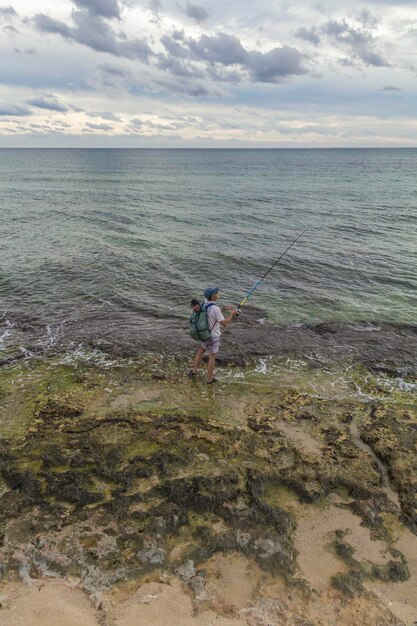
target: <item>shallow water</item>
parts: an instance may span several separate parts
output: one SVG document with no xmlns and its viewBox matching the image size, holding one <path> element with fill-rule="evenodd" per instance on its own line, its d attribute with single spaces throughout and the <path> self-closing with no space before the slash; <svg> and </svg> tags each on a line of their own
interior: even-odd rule
<svg viewBox="0 0 417 626">
<path fill-rule="evenodd" d="M 388 321 L 398 325 L 417 323 L 417 215 L 415 210 L 417 149 L 368 150 L 0 150 L 1 227 L 0 232 L 0 348 L 34 349 L 38 343 L 52 350 L 66 339 L 103 334 L 109 342 L 131 341 L 139 332 L 158 335 L 157 318 L 169 315 L 186 318 L 190 296 L 200 295 L 206 284 L 221 285 L 224 302 L 237 304 L 264 272 L 307 225 L 311 227 L 255 293 L 252 302 L 265 311 L 269 321 L 290 324 L 335 321 L 346 323 Z"/>
</svg>

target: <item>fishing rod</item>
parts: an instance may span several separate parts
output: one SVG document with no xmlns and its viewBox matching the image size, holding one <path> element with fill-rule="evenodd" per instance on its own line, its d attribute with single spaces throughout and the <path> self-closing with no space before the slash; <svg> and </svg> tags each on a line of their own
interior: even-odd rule
<svg viewBox="0 0 417 626">
<path fill-rule="evenodd" d="M 239 315 L 241 311 L 241 307 L 244 305 L 254 292 L 260 285 L 266 277 L 279 262 L 287 253 L 290 249 L 304 234 L 310 227 L 309 224 L 286 249 L 279 257 L 269 268 L 263 276 L 257 282 L 254 286 L 240 303 L 237 309 L 237 315 Z"/>
</svg>

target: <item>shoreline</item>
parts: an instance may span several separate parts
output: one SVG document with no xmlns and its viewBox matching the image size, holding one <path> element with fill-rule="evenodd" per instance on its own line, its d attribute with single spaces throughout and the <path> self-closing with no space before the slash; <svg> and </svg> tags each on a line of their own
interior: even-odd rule
<svg viewBox="0 0 417 626">
<path fill-rule="evenodd" d="M 342 362 L 359 362 L 365 365 L 407 372 L 411 375 L 417 372 L 417 325 L 370 321 L 342 322 L 318 322 L 313 324 L 291 323 L 284 325 L 268 322 L 263 311 L 249 305 L 242 316 L 223 332 L 222 343 L 218 361 L 222 364 L 233 363 L 243 366 L 255 358 L 290 356 L 314 360 L 327 359 L 333 363 Z M 155 316 L 142 319 L 128 326 L 122 324 L 102 325 L 98 331 L 96 321 L 85 323 L 81 329 L 76 323 L 54 329 L 40 327 L 32 337 L 36 324 L 24 320 L 5 327 L 0 353 L 0 367 L 8 365 L 14 361 L 53 357 L 57 354 L 99 350 L 110 358 L 133 358 L 144 353 L 161 354 L 182 359 L 191 358 L 199 344 L 189 337 L 187 321 L 172 317 L 159 318 Z"/>
<path fill-rule="evenodd" d="M 186 379 L 188 353 L 145 353 L 136 357 L 114 358 L 99 351 L 75 355 L 59 354 L 17 362 L 0 368 L 0 560 L 0 617 L 13 626 L 31 615 L 35 626 L 43 626 L 47 615 L 60 615 L 63 626 L 128 626 L 153 623 L 157 626 L 248 626 L 292 624 L 301 619 L 315 626 L 358 623 L 371 626 L 412 626 L 417 610 L 417 502 L 412 477 L 416 473 L 417 417 L 417 383 L 411 363 L 415 348 L 412 329 L 353 330 L 358 337 L 357 349 L 343 352 L 342 334 L 328 326 L 301 330 L 300 353 L 281 345 L 278 357 L 240 354 L 240 330 L 224 337 L 225 359 L 219 366 L 220 385 L 208 390 L 203 375 L 195 383 Z M 401 350 L 377 342 L 393 331 Z M 315 348 L 306 356 L 306 344 Z M 278 346 L 278 336 L 268 343 Z"/>
</svg>

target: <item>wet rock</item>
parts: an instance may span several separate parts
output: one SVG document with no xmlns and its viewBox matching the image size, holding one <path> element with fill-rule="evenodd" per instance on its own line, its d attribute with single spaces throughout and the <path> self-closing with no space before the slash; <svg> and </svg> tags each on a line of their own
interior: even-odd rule
<svg viewBox="0 0 417 626">
<path fill-rule="evenodd" d="M 196 576 L 196 571 L 193 560 L 188 560 L 187 562 L 181 565 L 175 569 L 175 573 L 181 578 L 181 580 L 187 584 L 190 584 L 191 580 Z"/>
<path fill-rule="evenodd" d="M 137 552 L 137 556 L 139 560 L 143 563 L 154 565 L 161 565 L 164 563 L 167 554 L 164 548 L 158 544 L 157 540 L 152 538 L 153 539 L 145 539 L 143 544 L 143 548 Z"/>
<path fill-rule="evenodd" d="M 0 465 L 9 489 L 0 499 L 0 531 L 4 537 L 0 558 L 7 573 L 16 573 L 21 565 L 12 556 L 20 542 L 27 542 L 24 551 L 29 576 L 72 574 L 87 592 L 97 597 L 120 577 L 156 576 L 184 560 L 175 573 L 190 587 L 199 606 L 209 605 L 212 591 L 203 563 L 216 553 L 236 551 L 256 561 L 267 577 L 279 574 L 292 581 L 296 571 L 293 537 L 299 507 L 328 497 L 332 493 L 339 503 L 355 497 L 355 502 L 347 504 L 379 537 L 385 536 L 385 513 L 398 514 L 382 495 L 381 478 L 368 456 L 357 449 L 346 425 L 360 417 L 374 449 L 386 444 L 386 461 L 400 489 L 406 511 L 412 511 L 415 488 L 411 450 L 415 416 L 412 408 L 402 409 L 400 419 L 381 410 L 374 412 L 353 401 L 326 401 L 290 388 L 269 390 L 264 396 L 254 387 L 254 399 L 238 397 L 239 416 L 234 420 L 232 396 L 222 389 L 225 401 L 214 405 L 187 385 L 185 396 L 180 396 L 179 373 L 171 370 L 168 379 L 175 382 L 175 403 L 150 409 L 142 400 L 128 409 L 117 408 L 117 398 L 91 409 L 105 382 L 93 384 L 97 373 L 91 371 L 84 382 L 77 381 L 78 403 L 74 393 L 48 391 L 48 398 L 32 407 L 35 428 L 18 441 L 0 441 Z M 392 561 L 386 566 L 359 565 L 351 548 L 340 536 L 334 550 L 352 570 L 333 582 L 349 598 L 362 592 L 362 580 L 368 577 L 384 580 L 406 580 L 407 566 L 401 555 L 391 551 Z M 295 445 L 280 426 L 284 423 L 299 430 L 304 427 L 314 440 L 320 440 L 320 451 L 314 458 Z M 125 382 L 129 399 L 137 373 L 135 369 L 111 373 Z M 279 613 L 278 604 L 252 615 L 252 622 Z M 171 393 L 172 389 L 162 379 L 148 384 Z M 302 330 L 313 341 L 321 341 L 320 333 Z M 151 373 L 142 374 L 150 381 Z"/>
<path fill-rule="evenodd" d="M 157 488 L 158 493 L 180 506 L 199 512 L 209 511 L 221 514 L 224 510 L 225 503 L 235 500 L 241 493 L 239 485 L 239 478 L 235 473 L 228 476 L 212 477 L 200 476 L 169 481 Z"/>
<path fill-rule="evenodd" d="M 372 568 L 372 576 L 377 579 L 385 581 L 402 582 L 406 580 L 410 577 L 410 573 L 407 564 L 401 561 L 396 561 L 390 560 L 386 565 L 382 566 L 374 565 Z"/>
<path fill-rule="evenodd" d="M 19 472 L 13 468 L 4 468 L 2 474 L 8 486 L 12 489 L 18 489 L 31 499 L 35 500 L 40 497 L 42 490 L 40 482 L 33 474 L 28 471 Z"/>
<path fill-rule="evenodd" d="M 374 497 L 373 499 L 365 500 L 355 500 L 348 505 L 351 511 L 362 518 L 369 527 L 377 529 L 381 529 L 383 526 L 383 519 L 381 512 L 393 509 L 393 505 L 388 503 L 385 497 L 383 501 L 383 505 L 378 504 L 378 500 Z"/>
<path fill-rule="evenodd" d="M 158 532 L 163 534 L 170 533 L 174 533 L 182 526 L 188 522 L 188 515 L 185 511 L 175 504 L 167 502 L 163 502 L 150 510 L 149 515 L 153 517 L 153 526 Z"/>
<path fill-rule="evenodd" d="M 52 420 L 60 420 L 68 418 L 75 418 L 81 415 L 83 408 L 72 400 L 65 402 L 58 398 L 49 398 L 43 406 L 38 410 L 37 415 L 38 418 L 45 421 Z"/>
<path fill-rule="evenodd" d="M 70 459 L 64 450 L 59 446 L 55 444 L 51 444 L 53 445 L 46 446 L 43 455 L 43 467 L 48 468 L 67 465 L 69 463 Z"/>
<path fill-rule="evenodd" d="M 352 598 L 363 593 L 364 593 L 363 580 L 363 576 L 361 572 L 356 570 L 352 570 L 345 574 L 339 574 L 332 577 L 332 585 L 337 589 L 347 596 Z"/>
<path fill-rule="evenodd" d="M 63 500 L 81 506 L 102 501 L 102 495 L 91 490 L 93 486 L 89 477 L 84 474 L 77 472 L 68 471 L 60 474 L 44 474 L 47 482 L 45 494 L 54 496 L 59 500 Z"/>
</svg>

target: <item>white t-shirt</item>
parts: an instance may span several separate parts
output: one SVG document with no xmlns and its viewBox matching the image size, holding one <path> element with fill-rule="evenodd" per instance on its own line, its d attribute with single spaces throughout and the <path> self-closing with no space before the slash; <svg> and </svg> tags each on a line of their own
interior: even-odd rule
<svg viewBox="0 0 417 626">
<path fill-rule="evenodd" d="M 208 326 L 212 337 L 221 337 L 220 322 L 225 320 L 223 315 L 219 306 L 210 302 L 212 301 L 205 300 L 204 305 L 211 304 L 211 306 L 207 309 Z"/>
</svg>

